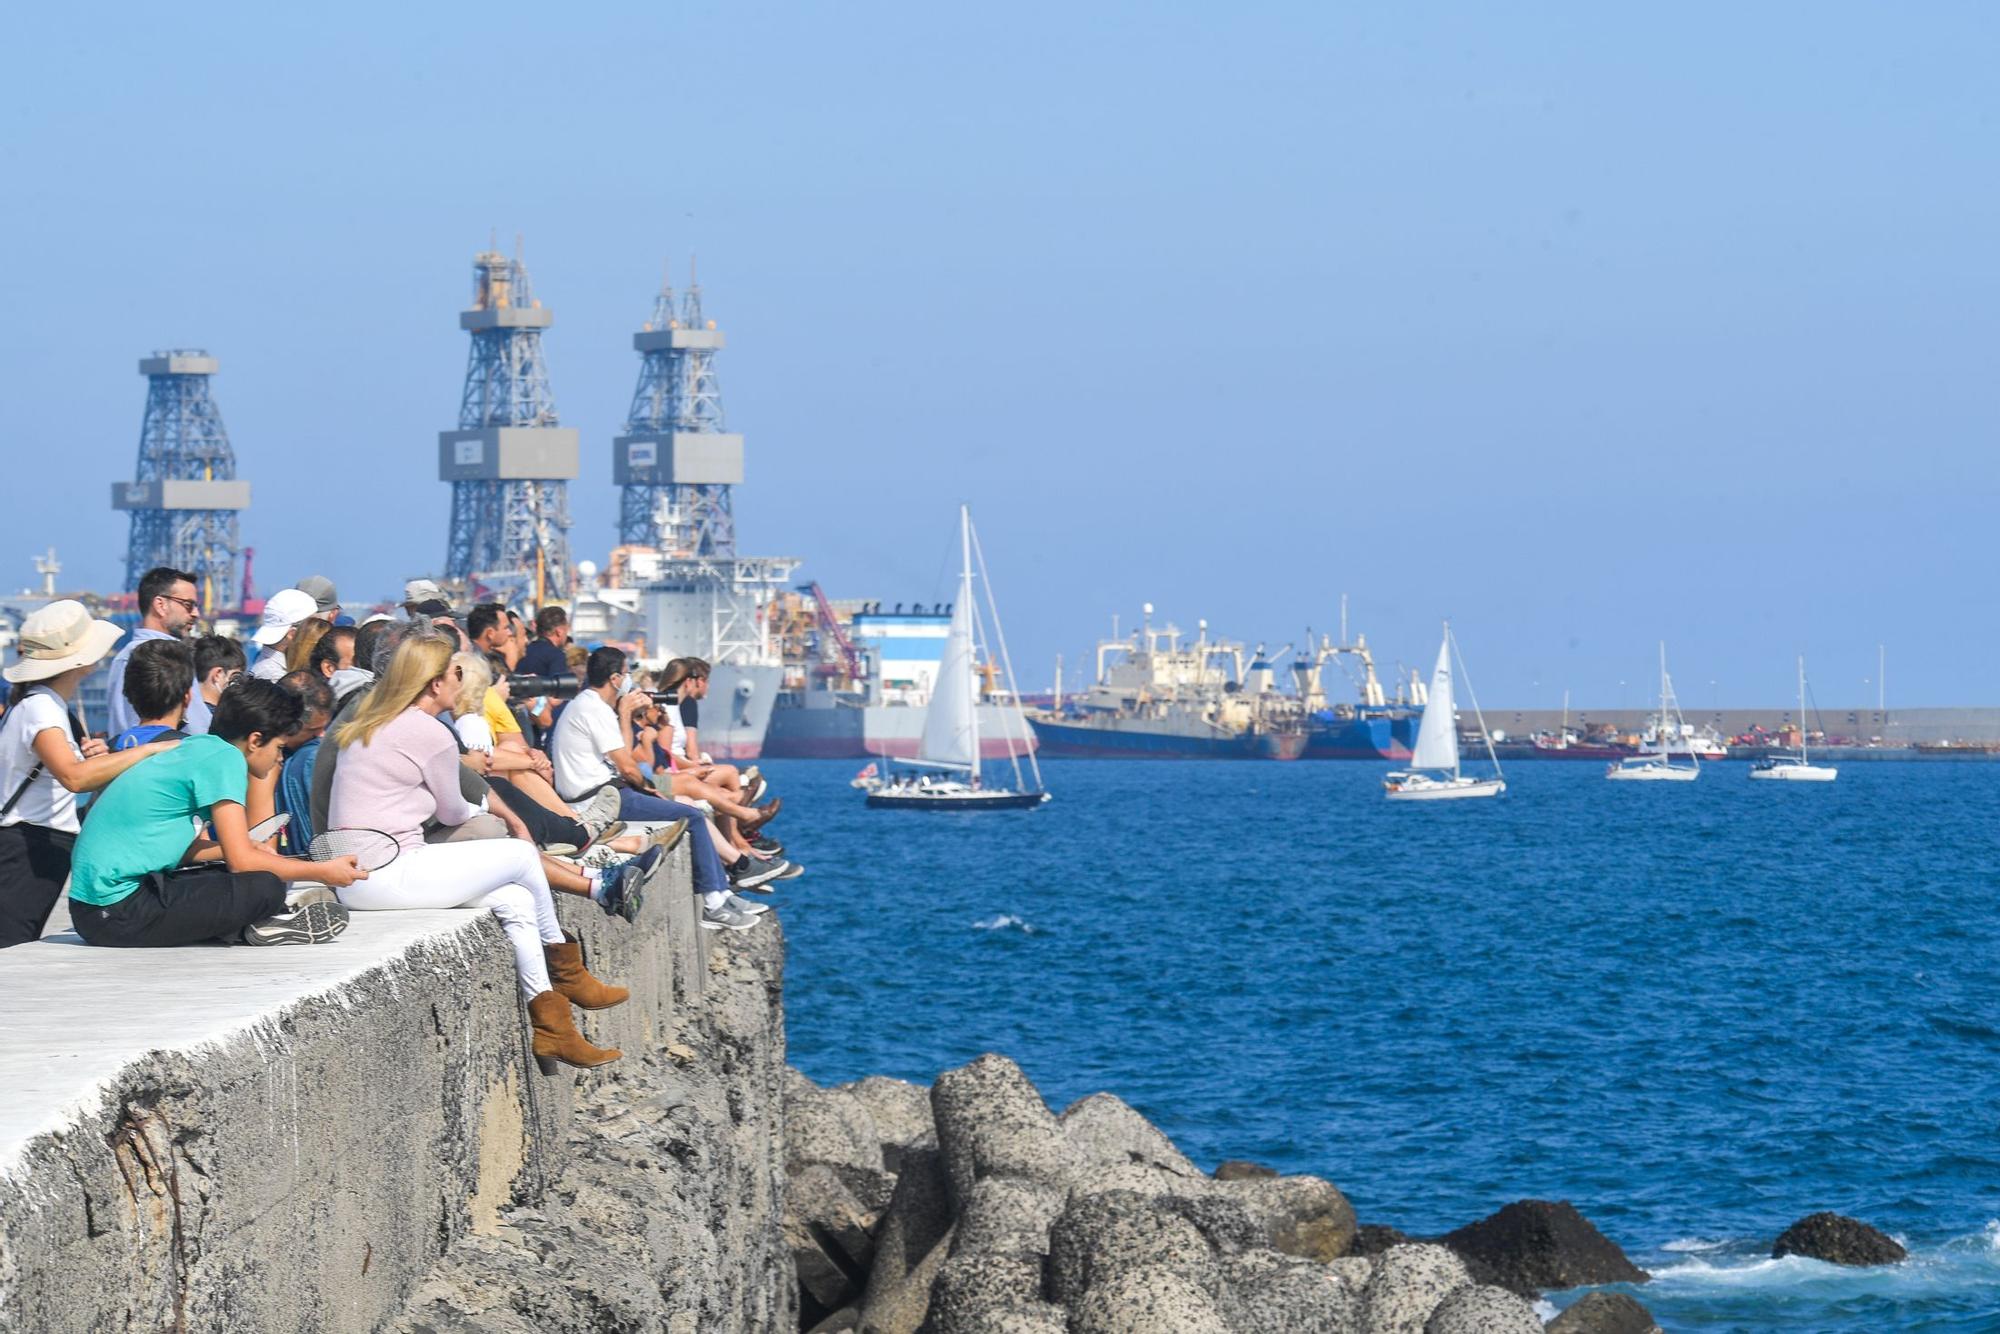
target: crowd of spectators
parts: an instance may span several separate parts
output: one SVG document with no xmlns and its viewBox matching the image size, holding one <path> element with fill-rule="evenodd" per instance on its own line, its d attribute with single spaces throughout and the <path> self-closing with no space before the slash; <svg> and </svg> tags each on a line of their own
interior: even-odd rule
<svg viewBox="0 0 2000 1334">
<path fill-rule="evenodd" d="M 600 1066 L 621 1054 L 586 1041 L 569 1011 L 618 1005 L 629 993 L 592 976 L 555 913 L 555 894 L 575 895 L 633 922 L 668 851 L 687 842 L 704 930 L 754 930 L 773 884 L 802 874 L 767 828 L 782 806 L 759 771 L 715 763 L 700 749 L 699 714 L 710 665 L 688 657 L 647 673 L 617 647 L 573 644 L 564 607 L 540 606 L 529 621 L 497 602 L 456 611 L 436 582 L 411 580 L 399 615 L 380 611 L 354 623 L 324 575 L 272 594 L 246 647 L 228 636 L 201 633 L 194 576 L 167 567 L 147 572 L 136 591 L 138 623 L 129 635 L 72 600 L 51 601 L 21 626 L 0 729 L 0 948 L 37 939 L 64 893 L 76 935 L 93 946 L 329 944 L 348 928 L 351 912 L 472 907 L 492 912 L 508 938 L 542 1066 Z M 107 730 L 88 734 L 75 710 L 79 686 L 109 658 Z"/>
</svg>

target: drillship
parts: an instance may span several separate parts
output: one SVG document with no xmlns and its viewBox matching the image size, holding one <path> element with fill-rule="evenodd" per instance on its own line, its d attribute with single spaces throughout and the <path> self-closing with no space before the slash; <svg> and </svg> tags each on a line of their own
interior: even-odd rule
<svg viewBox="0 0 2000 1334">
<path fill-rule="evenodd" d="M 1152 627 L 1152 604 L 1146 604 L 1143 628 L 1128 638 L 1102 641 L 1097 648 L 1097 679 L 1090 688 L 1054 709 L 1029 715 L 1044 755 L 1073 757 L 1297 759 L 1307 747 L 1304 711 L 1298 697 L 1279 691 L 1276 671 L 1260 649 L 1246 664 L 1242 645 L 1208 638 L 1206 621 L 1199 622 L 1197 638 L 1185 644 L 1177 626 Z"/>
<path fill-rule="evenodd" d="M 916 756 L 951 620 L 951 604 L 898 604 L 890 611 L 875 602 L 834 602 L 814 583 L 780 600 L 776 617 L 785 665 L 784 687 L 772 715 L 764 753 L 772 758 L 912 758 Z M 976 707 L 981 758 L 995 761 L 1024 755 L 1037 747 L 990 664 L 983 664 Z"/>
</svg>

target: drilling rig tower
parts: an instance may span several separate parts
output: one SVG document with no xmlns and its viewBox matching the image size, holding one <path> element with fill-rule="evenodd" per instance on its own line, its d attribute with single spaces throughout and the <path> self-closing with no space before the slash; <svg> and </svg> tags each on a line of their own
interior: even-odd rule
<svg viewBox="0 0 2000 1334">
<path fill-rule="evenodd" d="M 731 488 L 743 481 L 743 437 L 726 431 L 714 357 L 725 345 L 725 335 L 703 316 L 700 288 L 692 275 L 677 311 L 671 285 L 665 282 L 655 300 L 653 318 L 632 340 L 643 361 L 624 433 L 614 439 L 614 480 L 621 488 L 619 543 L 655 547 L 668 556 L 733 556 L 736 552 Z"/>
<path fill-rule="evenodd" d="M 169 566 L 193 573 L 203 616 L 238 607 L 239 513 L 250 505 L 250 483 L 237 480 L 234 454 L 208 382 L 218 369 L 217 360 L 199 349 L 171 349 L 141 359 L 138 370 L 150 380 L 134 481 L 112 483 L 112 507 L 130 512 L 125 588 L 136 589 L 142 576 L 153 567 Z"/>
</svg>

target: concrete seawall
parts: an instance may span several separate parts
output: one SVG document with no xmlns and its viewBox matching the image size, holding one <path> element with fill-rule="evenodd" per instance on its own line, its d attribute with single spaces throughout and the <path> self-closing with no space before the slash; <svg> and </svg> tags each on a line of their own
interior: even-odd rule
<svg viewBox="0 0 2000 1334">
<path fill-rule="evenodd" d="M 95 951 L 62 934 L 0 954 L 0 1314 L 0 1330 L 368 1330 L 387 1328 L 487 1327 L 453 1279 L 520 1308 L 494 1273 L 532 1293 L 562 1277 L 516 1272 L 559 1260 L 561 1247 L 533 1234 L 575 1202 L 564 1175 L 580 1168 L 643 1175 L 629 1225 L 643 1234 L 650 1273 L 628 1265 L 616 1275 L 667 1329 L 771 1329 L 794 1319 L 793 1277 L 782 1237 L 782 937 L 774 923 L 746 935 L 698 931 L 684 852 L 656 876 L 642 920 L 631 926 L 580 900 L 556 896 L 566 926 L 582 938 L 593 971 L 633 990 L 625 1006 L 578 1018 L 589 1037 L 627 1052 L 604 1071 L 541 1077 L 529 1056 L 526 1021 L 503 936 L 486 912 L 355 913 L 350 930 L 329 946 Z M 654 1140 L 623 1134 L 623 1156 L 598 1151 L 605 1122 L 631 1118 L 637 1101 Z M 573 1237 L 575 1246 L 630 1256 L 632 1238 Z M 520 1328 L 565 1326 L 528 1318 Z"/>
</svg>

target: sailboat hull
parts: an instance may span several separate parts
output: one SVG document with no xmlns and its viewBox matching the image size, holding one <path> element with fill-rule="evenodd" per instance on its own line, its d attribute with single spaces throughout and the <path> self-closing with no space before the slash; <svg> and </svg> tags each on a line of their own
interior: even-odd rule
<svg viewBox="0 0 2000 1334">
<path fill-rule="evenodd" d="M 972 811 L 1034 809 L 1050 800 L 1049 794 L 1041 792 L 1013 792 L 1009 791 L 917 792 L 884 790 L 870 793 L 866 799 L 867 807 L 879 809 L 942 811 Z"/>
<path fill-rule="evenodd" d="M 1813 765 L 1801 761 L 1772 763 L 1767 761 L 1759 763 L 1748 775 L 1752 780 L 1769 781 L 1814 782 L 1831 782 L 1837 779 L 1838 771 L 1836 767 Z"/>
<path fill-rule="evenodd" d="M 1606 778 L 1612 781 L 1694 782 L 1699 776 L 1699 769 L 1692 767 L 1678 767 L 1662 762 L 1648 763 L 1623 763 L 1611 766 L 1607 771 Z"/>
<path fill-rule="evenodd" d="M 1496 797 L 1505 791 L 1505 782 L 1500 779 L 1476 779 L 1468 777 L 1434 778 L 1424 775 L 1400 775 L 1385 781 L 1385 796 L 1390 801 L 1437 801 Z"/>
</svg>

